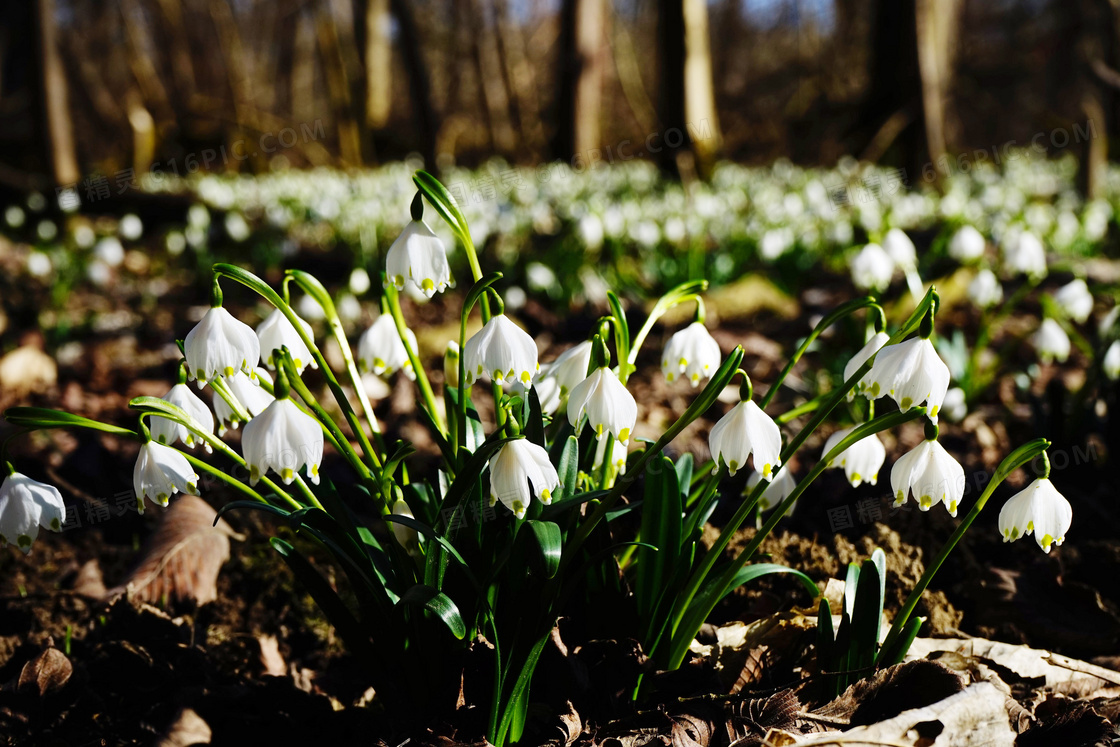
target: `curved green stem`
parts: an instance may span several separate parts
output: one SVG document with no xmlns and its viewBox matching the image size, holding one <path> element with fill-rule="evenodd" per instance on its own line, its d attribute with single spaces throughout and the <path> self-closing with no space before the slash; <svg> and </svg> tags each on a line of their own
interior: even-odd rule
<svg viewBox="0 0 1120 747">
<path fill-rule="evenodd" d="M 987 486 L 975 504 L 933 560 L 926 568 L 922 576 L 911 591 L 895 619 L 880 651 L 888 651 L 895 645 L 902 633 L 910 616 L 930 582 L 949 554 L 959 542 L 983 509 L 994 491 L 1007 477 L 1020 467 L 1029 463 L 1049 447 L 1050 441 L 1040 438 L 1019 447 L 1005 458 L 998 467 L 991 482 Z"/>
<path fill-rule="evenodd" d="M 632 340 L 627 362 L 631 367 L 635 363 L 639 352 L 654 324 L 669 310 L 675 306 L 693 299 L 698 299 L 700 293 L 707 289 L 707 280 L 694 280 L 679 285 L 660 298 L 656 303 L 637 334 Z"/>
<path fill-rule="evenodd" d="M 399 293 L 391 283 L 385 286 L 385 295 L 391 315 L 416 377 L 416 381 L 424 401 L 424 405 L 430 414 L 432 420 L 440 430 L 441 435 L 447 436 L 447 427 L 436 405 L 434 394 L 424 368 L 417 353 L 409 342 L 406 334 L 407 328 L 400 306 Z"/>
<path fill-rule="evenodd" d="M 842 319 L 864 308 L 880 308 L 874 298 L 868 296 L 847 302 L 830 313 L 819 322 L 805 339 L 780 373 L 758 405 L 763 409 L 767 407 L 792 369 L 816 339 L 828 328 Z"/>
<path fill-rule="evenodd" d="M 256 491 L 239 480 L 236 479 L 207 463 L 188 453 L 180 450 L 184 456 L 195 468 L 203 471 L 217 478 L 223 482 L 253 499 L 265 504 L 270 504 L 267 500 Z"/>
</svg>

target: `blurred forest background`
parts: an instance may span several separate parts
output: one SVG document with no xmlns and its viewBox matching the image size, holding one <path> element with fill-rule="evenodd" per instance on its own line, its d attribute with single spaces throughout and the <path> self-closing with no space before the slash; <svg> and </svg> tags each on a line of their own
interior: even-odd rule
<svg viewBox="0 0 1120 747">
<path fill-rule="evenodd" d="M 807 165 L 831 165 L 846 154 L 905 168 L 911 184 L 939 157 L 981 149 L 992 155 L 1009 140 L 1028 146 L 1035 134 L 1076 126 L 1093 136 L 1068 142 L 1081 160 L 1083 189 L 1097 190 L 1110 136 L 1120 128 L 1120 0 L 307 0 L 22 0 L 3 4 L 0 16 L 0 186 L 19 191 L 80 182 L 90 173 L 137 172 L 193 155 L 200 168 L 257 172 L 285 166 L 370 166 L 419 153 L 428 165 L 473 164 L 496 155 L 518 164 L 647 156 L 686 178 L 705 175 L 717 157 L 758 164 L 783 156 Z M 701 136 L 653 152 L 673 128 Z M 1062 137 L 1037 141 L 1049 149 L 1065 145 Z M 221 158 L 202 159 L 207 148 L 221 152 Z"/>
</svg>

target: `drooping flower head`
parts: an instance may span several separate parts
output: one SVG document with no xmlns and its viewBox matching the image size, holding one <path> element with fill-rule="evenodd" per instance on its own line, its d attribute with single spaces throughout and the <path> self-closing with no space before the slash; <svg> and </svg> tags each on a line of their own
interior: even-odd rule
<svg viewBox="0 0 1120 747">
<path fill-rule="evenodd" d="M 602 365 L 574 387 L 569 397 L 567 410 L 569 421 L 578 431 L 581 427 L 581 418 L 586 415 L 588 423 L 594 430 L 600 440 L 609 432 L 623 445 L 628 445 L 637 420 L 637 405 L 635 399 L 610 368 Z"/>
<path fill-rule="evenodd" d="M 236 319 L 219 304 L 210 308 L 199 323 L 188 333 L 184 341 L 184 351 L 189 371 L 189 378 L 196 381 L 200 390 L 210 378 L 229 377 L 239 370 L 250 374 L 260 361 L 260 343 L 253 329 Z"/>
<path fill-rule="evenodd" d="M 864 394 L 871 399 L 876 399 L 889 395 L 903 411 L 926 402 L 928 418 L 935 424 L 950 381 L 949 369 L 939 356 L 928 338 L 914 337 L 897 344 L 885 347 L 880 350 L 868 375 Z"/>
<path fill-rule="evenodd" d="M 534 385 L 541 403 L 542 411 L 550 414 L 556 412 L 564 400 L 568 398 L 574 387 L 586 378 L 591 359 L 593 345 L 591 341 L 585 340 L 564 352 L 551 363 L 542 364 L 541 373 Z"/>
<path fill-rule="evenodd" d="M 935 439 L 926 439 L 912 450 L 898 459 L 891 471 L 891 484 L 896 506 L 901 506 L 906 502 L 908 495 L 913 494 L 921 511 L 927 511 L 938 502 L 944 503 L 950 515 L 955 517 L 965 489 L 965 478 L 963 468 Z"/>
<path fill-rule="evenodd" d="M 18 472 L 13 472 L 6 476 L 0 487 L 0 545 L 8 543 L 14 544 L 25 553 L 29 553 L 41 527 L 58 532 L 65 521 L 66 509 L 60 493 L 54 486 L 34 480 Z"/>
<path fill-rule="evenodd" d="M 275 369 L 277 365 L 277 353 L 286 346 L 299 374 L 309 365 L 314 369 L 318 369 L 318 365 L 307 346 L 293 324 L 279 309 L 275 309 L 256 329 L 262 360 L 269 369 Z M 307 322 L 296 317 L 309 338 L 312 334 L 312 328 Z"/>
<path fill-rule="evenodd" d="M 271 382 L 271 378 L 265 369 L 259 367 L 250 377 L 239 371 L 232 376 L 224 380 L 233 398 L 251 417 L 255 417 L 265 410 L 274 400 L 273 396 L 259 384 L 260 380 Z M 242 419 L 230 404 L 216 391 L 213 399 L 214 411 L 218 424 L 219 435 L 223 435 L 227 428 L 237 429 Z"/>
<path fill-rule="evenodd" d="M 211 435 L 214 430 L 214 417 L 204 402 L 184 383 L 180 382 L 174 386 L 162 399 L 180 408 L 201 425 Z M 196 444 L 201 442 L 206 452 L 210 453 L 212 449 L 208 443 L 197 436 L 191 429 L 171 419 L 154 415 L 150 420 L 150 428 L 152 439 L 164 445 L 171 445 L 178 441 L 193 449 Z"/>
<path fill-rule="evenodd" d="M 496 314 L 474 335 L 465 343 L 464 356 L 466 385 L 471 385 L 477 378 L 488 377 L 497 382 L 507 384 L 515 383 L 529 389 L 540 370 L 536 345 L 532 337 L 502 314 Z"/>
<path fill-rule="evenodd" d="M 998 520 L 998 526 L 1005 542 L 1016 540 L 1023 536 L 1033 533 L 1040 548 L 1049 553 L 1052 546 L 1061 546 L 1072 521 L 1072 509 L 1068 501 L 1061 495 L 1047 478 L 1039 478 L 1007 501 L 1002 508 Z"/>
<path fill-rule="evenodd" d="M 1109 346 L 1103 358 L 1102 367 L 1106 375 L 1110 380 L 1115 381 L 1120 378 L 1120 341 L 1114 341 Z"/>
<path fill-rule="evenodd" d="M 982 257 L 986 247 L 985 237 L 972 225 L 965 225 L 958 229 L 949 241 L 948 250 L 951 257 L 962 263 L 970 262 Z"/>
<path fill-rule="evenodd" d="M 1065 285 L 1055 292 L 1053 297 L 1058 306 L 1073 320 L 1078 323 L 1084 323 L 1093 311 L 1094 299 L 1085 281 L 1079 278 Z"/>
<path fill-rule="evenodd" d="M 1025 274 L 1033 278 L 1043 278 L 1047 273 L 1047 264 L 1044 247 L 1035 234 L 1027 230 L 1018 230 L 1009 233 L 1003 242 L 1003 257 L 1005 271 L 1010 274 Z"/>
<path fill-rule="evenodd" d="M 452 285 L 449 265 L 445 249 L 442 242 L 423 221 L 414 219 L 405 228 L 391 246 L 386 258 L 387 281 L 398 290 L 404 290 L 407 281 L 411 283 L 428 298 Z"/>
<path fill-rule="evenodd" d="M 788 465 L 784 465 L 777 472 L 773 479 L 764 489 L 758 504 L 759 509 L 764 512 L 769 511 L 781 504 L 796 488 L 797 482 L 789 470 Z M 758 471 L 753 471 L 748 480 L 746 486 L 747 490 L 753 490 L 763 478 Z M 787 516 L 792 515 L 797 505 L 796 499 L 786 512 Z"/>
<path fill-rule="evenodd" d="M 876 485 L 879 471 L 885 461 L 886 453 L 885 448 L 877 435 L 871 434 L 848 447 L 829 463 L 828 467 L 842 467 L 847 478 L 853 487 L 858 487 L 865 481 L 872 485 Z M 827 440 L 822 451 L 822 458 L 829 453 L 846 437 L 854 430 L 855 426 L 834 432 Z"/>
<path fill-rule="evenodd" d="M 408 378 L 414 380 L 416 376 L 404 344 L 392 316 L 388 314 L 382 314 L 360 337 L 358 345 L 358 366 L 379 376 L 389 377 L 396 370 L 401 369 Z M 413 352 L 418 350 L 416 337 L 411 329 L 406 328 L 404 333 Z"/>
<path fill-rule="evenodd" d="M 853 257 L 850 263 L 850 269 L 853 282 L 858 289 L 881 291 L 889 287 L 895 268 L 894 263 L 890 256 L 880 245 L 872 243 L 865 246 Z"/>
<path fill-rule="evenodd" d="M 879 331 L 874 334 L 867 342 L 848 362 L 845 366 L 843 375 L 844 381 L 850 379 L 855 373 L 862 366 L 885 345 L 890 338 L 885 332 Z M 847 395 L 848 401 L 852 401 L 856 393 L 864 393 L 869 383 L 870 370 Z"/>
<path fill-rule="evenodd" d="M 1003 289 L 996 275 L 988 269 L 982 269 L 976 275 L 968 286 L 968 296 L 979 308 L 984 309 L 989 308 L 1001 302 L 1003 298 Z"/>
<path fill-rule="evenodd" d="M 504 444 L 490 459 L 490 506 L 495 505 L 500 500 L 519 520 L 524 517 L 533 494 L 545 505 L 551 504 L 553 494 L 560 484 L 558 473 L 551 463 L 546 450 L 522 437 Z"/>
<path fill-rule="evenodd" d="M 682 374 L 688 379 L 693 387 L 697 387 L 702 379 L 708 379 L 719 368 L 721 355 L 718 344 L 707 330 L 703 323 L 696 321 L 685 328 L 675 333 L 667 343 L 662 354 L 661 367 L 667 381 L 672 382 Z"/>
<path fill-rule="evenodd" d="M 1065 362 L 1068 358 L 1071 348 L 1071 343 L 1068 335 L 1059 323 L 1053 319 L 1048 318 L 1043 320 L 1039 328 L 1032 337 L 1032 341 L 1040 358 L 1045 362 Z"/>
<path fill-rule="evenodd" d="M 749 456 L 753 453 L 755 469 L 766 480 L 772 480 L 781 463 L 781 433 L 776 423 L 752 400 L 746 399 L 736 405 L 713 426 L 709 438 L 710 451 L 717 466 L 721 463 L 726 465 L 730 474 L 734 475 L 740 468 L 744 467 Z"/>
<path fill-rule="evenodd" d="M 898 228 L 891 228 L 884 237 L 882 241 L 882 247 L 895 265 L 905 268 L 916 266 L 917 262 L 916 248 L 913 242 L 905 232 Z"/>
<path fill-rule="evenodd" d="M 170 497 L 177 492 L 182 492 L 197 495 L 199 477 L 184 455 L 174 448 L 149 440 L 141 447 L 134 470 L 134 489 L 138 502 L 138 509 L 142 514 L 145 497 L 163 506 L 167 506 Z"/>
<path fill-rule="evenodd" d="M 321 425 L 316 419 L 302 411 L 284 392 L 247 424 L 241 437 L 245 460 L 250 469 L 250 484 L 254 485 L 271 469 L 279 475 L 285 484 L 290 484 L 299 470 L 305 468 L 308 478 L 315 484 L 319 484 L 319 471 L 324 449 L 324 438 Z M 280 384 L 281 375 L 278 379 L 278 388 L 286 390 L 286 384 Z"/>
</svg>

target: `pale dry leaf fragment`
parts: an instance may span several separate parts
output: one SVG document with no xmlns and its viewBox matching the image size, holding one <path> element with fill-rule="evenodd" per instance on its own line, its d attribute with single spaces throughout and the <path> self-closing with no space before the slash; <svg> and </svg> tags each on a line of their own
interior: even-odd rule
<svg viewBox="0 0 1120 747">
<path fill-rule="evenodd" d="M 208 724 L 193 709 L 185 708 L 179 714 L 160 740 L 156 743 L 156 747 L 187 747 L 198 744 L 211 744 L 212 733 Z"/>
<path fill-rule="evenodd" d="M 0 358 L 0 389 L 17 398 L 22 398 L 33 392 L 43 392 L 54 386 L 57 381 L 57 365 L 53 359 L 32 343 L 17 349 Z"/>
<path fill-rule="evenodd" d="M 47 648 L 34 658 L 26 663 L 22 669 L 18 681 L 17 690 L 22 693 L 31 694 L 42 697 L 62 689 L 69 680 L 73 672 L 73 668 L 71 663 L 64 653 L 54 648 Z"/>
<path fill-rule="evenodd" d="M 1064 662 L 1067 666 L 1056 666 L 1049 658 L 1051 653 L 1023 645 L 1008 644 L 980 638 L 958 639 L 938 639 L 918 638 L 911 644 L 906 660 L 926 658 L 929 654 L 939 651 L 946 651 L 988 660 L 1025 680 L 1044 680 L 1045 686 L 1053 688 L 1062 684 L 1080 680 L 1094 680 L 1096 687 L 1104 687 L 1108 684 L 1104 679 L 1085 672 L 1091 665 L 1078 661 L 1080 672 L 1067 667 L 1076 660 L 1068 659 Z"/>
<path fill-rule="evenodd" d="M 216 513 L 210 505 L 195 495 L 182 495 L 168 508 L 155 532 L 148 541 L 138 563 L 118 588 L 110 591 L 109 595 L 126 590 L 138 601 L 157 604 L 169 599 L 195 602 L 198 606 L 217 599 L 217 578 L 221 567 L 230 556 L 229 537 L 240 538 L 223 519 L 214 525 Z"/>
<path fill-rule="evenodd" d="M 256 636 L 260 649 L 260 657 L 265 675 L 282 677 L 287 675 L 287 666 L 279 650 L 279 642 L 275 635 L 263 634 Z"/>
</svg>

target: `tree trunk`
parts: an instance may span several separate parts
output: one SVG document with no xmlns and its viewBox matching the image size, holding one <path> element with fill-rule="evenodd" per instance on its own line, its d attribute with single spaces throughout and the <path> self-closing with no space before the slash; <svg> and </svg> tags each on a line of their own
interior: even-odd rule
<svg viewBox="0 0 1120 747">
<path fill-rule="evenodd" d="M 962 0 L 917 0 L 916 17 L 916 33 L 918 65 L 921 82 L 923 122 L 926 136 L 926 147 L 931 162 L 936 163 L 947 153 L 947 132 L 949 125 L 949 99 L 953 78 L 955 54 L 955 40 L 958 31 Z"/>
<path fill-rule="evenodd" d="M 79 181 L 80 176 L 69 108 L 66 74 L 57 44 L 54 0 L 38 0 L 38 22 L 44 113 L 46 125 L 48 153 L 54 182 L 58 185 L 70 185 Z"/>
<path fill-rule="evenodd" d="M 706 0 L 659 0 L 658 35 L 661 80 L 659 104 L 659 115 L 662 131 L 654 141 L 660 149 L 656 154 L 663 170 L 683 178 L 695 175 L 705 179 L 709 177 L 719 150 L 721 136 L 715 104 Z"/>
<path fill-rule="evenodd" d="M 558 45 L 560 60 L 559 69 L 560 77 L 557 101 L 557 128 L 553 140 L 552 157 L 568 162 L 577 159 L 587 159 L 588 152 L 599 147 L 601 143 L 600 121 L 603 71 L 605 66 L 604 23 L 605 10 L 603 0 L 565 0 L 562 10 L 560 39 Z"/>
<path fill-rule="evenodd" d="M 398 22 L 400 37 L 400 43 L 408 73 L 413 111 L 420 141 L 420 152 L 424 158 L 426 168 L 437 169 L 436 156 L 436 145 L 439 127 L 431 96 L 431 78 L 421 50 L 417 27 L 408 0 L 391 0 L 392 11 Z"/>
<path fill-rule="evenodd" d="M 365 114 L 367 126 L 372 130 L 382 129 L 389 123 L 392 99 L 391 63 L 392 59 L 390 0 L 367 0 L 365 11 L 365 65 L 367 89 Z"/>
</svg>

